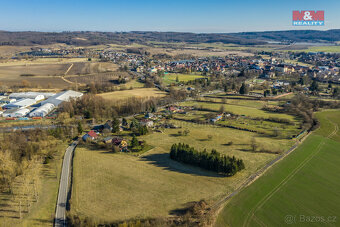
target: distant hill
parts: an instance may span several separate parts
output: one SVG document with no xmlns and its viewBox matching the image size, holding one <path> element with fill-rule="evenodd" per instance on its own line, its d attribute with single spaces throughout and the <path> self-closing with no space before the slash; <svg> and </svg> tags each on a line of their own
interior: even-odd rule
<svg viewBox="0 0 340 227">
<path fill-rule="evenodd" d="M 139 43 L 145 43 L 150 41 L 167 42 L 178 42 L 201 43 L 210 43 L 215 42 L 230 43 L 244 45 L 250 45 L 265 44 L 265 42 L 248 38 L 236 37 L 226 34 L 198 34 L 192 33 L 170 32 L 62 32 L 58 33 L 44 32 L 14 32 L 0 31 L 0 45 L 16 45 L 20 46 L 35 45 L 43 45 L 57 43 L 62 43 L 76 45 L 94 45 L 114 43 L 120 44 Z"/>
<path fill-rule="evenodd" d="M 340 29 L 334 29 L 332 30 L 323 31 L 313 30 L 299 30 L 277 31 L 255 32 L 230 33 L 229 35 L 236 37 L 248 39 L 266 40 L 284 42 L 282 41 L 295 42 L 331 42 L 340 41 Z"/>
<path fill-rule="evenodd" d="M 141 43 L 141 44 L 152 41 L 163 42 L 177 42 L 200 43 L 208 43 L 219 42 L 227 44 L 250 45 L 257 45 L 264 44 L 268 41 L 289 42 L 329 42 L 340 41 L 340 29 L 338 30 L 319 31 L 311 30 L 272 31 L 262 32 L 223 33 L 202 33 L 198 34 L 194 33 L 172 32 L 150 32 L 152 31 L 139 32 L 135 31 L 131 32 L 90 32 L 86 31 L 82 32 L 62 32 L 58 33 L 52 32 L 16 32 L 0 31 L 0 45 L 15 45 L 19 46 L 36 45 L 43 45 L 57 43 L 62 43 L 82 46 L 114 43 L 118 44 Z"/>
</svg>

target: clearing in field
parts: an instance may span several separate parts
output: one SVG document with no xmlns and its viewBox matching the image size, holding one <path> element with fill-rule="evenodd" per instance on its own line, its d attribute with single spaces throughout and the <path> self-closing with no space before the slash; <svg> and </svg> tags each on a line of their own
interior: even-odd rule
<svg viewBox="0 0 340 227">
<path fill-rule="evenodd" d="M 162 133 L 156 131 L 140 138 L 155 148 L 138 157 L 124 153 L 113 154 L 109 152 L 78 147 L 75 152 L 72 196 L 71 201 L 71 213 L 101 221 L 111 222 L 134 218 L 166 217 L 177 209 L 183 208 L 187 203 L 204 199 L 212 204 L 233 191 L 254 172 L 277 156 L 275 154 L 251 152 L 249 143 L 254 136 L 260 145 L 286 149 L 292 145 L 292 140 L 264 137 L 255 133 L 210 125 L 202 125 L 180 121 L 172 120 L 170 122 L 182 128 L 178 129 L 162 129 Z M 216 148 L 218 152 L 244 159 L 246 169 L 231 177 L 222 177 L 214 173 L 174 161 L 169 158 L 169 150 L 172 144 L 177 142 L 187 143 L 199 150 Z M 178 130 L 189 130 L 189 136 L 178 136 Z M 232 145 L 227 143 L 233 141 Z"/>
<path fill-rule="evenodd" d="M 165 74 L 163 78 L 164 83 L 169 84 L 178 83 L 177 81 L 176 83 L 176 78 L 178 78 L 178 81 L 181 82 L 186 82 L 196 80 L 194 79 L 204 78 L 204 76 L 197 74 L 189 74 L 171 73 L 167 73 L 169 74 Z"/>
<path fill-rule="evenodd" d="M 250 186 L 246 188 L 239 194 L 232 198 L 219 215 L 215 226 L 283 226 L 287 225 L 298 226 L 319 226 L 324 224 L 328 226 L 339 226 L 338 214 L 340 213 L 340 185 L 339 178 L 340 168 L 338 164 L 340 161 L 340 134 L 339 130 L 340 120 L 340 111 L 327 111 L 316 113 L 321 123 L 321 127 L 310 135 L 295 151 L 283 160 L 274 166 Z M 321 217 L 316 220 L 312 217 Z M 317 221 L 312 222 L 312 218 Z"/>
<path fill-rule="evenodd" d="M 166 96 L 166 93 L 159 90 L 155 88 L 139 88 L 137 89 L 127 90 L 111 92 L 99 94 L 101 97 L 107 100 L 112 101 L 122 100 L 133 97 L 141 98 L 162 97 Z"/>
</svg>

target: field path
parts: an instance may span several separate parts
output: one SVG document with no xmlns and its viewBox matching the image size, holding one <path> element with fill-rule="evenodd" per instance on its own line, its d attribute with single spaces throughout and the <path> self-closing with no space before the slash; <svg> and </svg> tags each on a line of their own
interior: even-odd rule
<svg viewBox="0 0 340 227">
<path fill-rule="evenodd" d="M 64 75 L 68 75 L 66 74 L 71 70 L 74 65 L 74 63 L 72 63 L 69 67 L 64 74 Z"/>
<path fill-rule="evenodd" d="M 329 134 L 327 138 L 331 138 L 335 135 L 337 134 L 339 129 L 338 124 L 337 124 L 332 121 L 328 119 L 330 118 L 326 118 L 330 123 L 334 125 L 335 128 L 334 128 L 333 132 Z"/>
<path fill-rule="evenodd" d="M 270 98 L 275 99 L 276 99 L 286 96 L 293 94 L 293 92 L 288 93 L 283 94 L 273 97 Z"/>
</svg>

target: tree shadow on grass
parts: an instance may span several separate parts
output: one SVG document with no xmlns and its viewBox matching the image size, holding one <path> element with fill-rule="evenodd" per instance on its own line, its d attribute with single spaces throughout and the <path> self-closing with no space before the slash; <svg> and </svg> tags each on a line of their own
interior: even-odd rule
<svg viewBox="0 0 340 227">
<path fill-rule="evenodd" d="M 188 202 L 183 205 L 184 207 L 182 208 L 174 209 L 169 212 L 170 215 L 182 216 L 188 213 L 189 208 L 193 206 L 196 203 L 194 202 Z"/>
<path fill-rule="evenodd" d="M 275 152 L 264 150 L 258 150 L 254 151 L 251 149 L 237 149 L 243 152 L 253 153 L 256 154 L 254 153 L 269 154 L 279 154 L 282 152 Z"/>
<path fill-rule="evenodd" d="M 33 220 L 42 224 L 52 224 L 52 221 L 47 219 L 33 219 Z"/>
<path fill-rule="evenodd" d="M 183 135 L 172 133 L 174 134 L 169 134 L 169 136 L 174 137 L 179 137 Z"/>
<path fill-rule="evenodd" d="M 239 150 L 239 151 L 253 153 L 257 153 L 252 150 L 253 149 L 248 148 L 250 149 L 242 148 L 241 148 L 237 150 Z"/>
<path fill-rule="evenodd" d="M 141 157 L 140 161 L 147 161 L 154 165 L 158 167 L 160 167 L 166 170 L 173 171 L 181 173 L 190 174 L 196 176 L 220 177 L 224 177 L 226 176 L 220 174 L 209 171 L 204 170 L 198 167 L 196 167 L 184 164 L 181 163 L 170 159 L 169 154 L 167 153 L 159 153 L 155 154 L 152 154 Z"/>
<path fill-rule="evenodd" d="M 197 141 L 205 142 L 206 141 L 212 141 L 206 138 L 202 138 L 204 139 L 197 139 Z"/>
</svg>

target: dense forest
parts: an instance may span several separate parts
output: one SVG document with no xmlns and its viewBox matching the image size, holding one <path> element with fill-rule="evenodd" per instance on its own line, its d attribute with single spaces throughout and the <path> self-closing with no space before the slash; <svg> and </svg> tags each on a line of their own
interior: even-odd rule
<svg viewBox="0 0 340 227">
<path fill-rule="evenodd" d="M 33 32 L 29 31 L 25 32 L 16 32 L 0 31 L 0 45 L 15 45 L 19 46 L 36 45 L 44 45 L 56 43 L 63 43 L 71 45 L 75 45 L 84 46 L 89 45 L 110 44 L 108 43 L 123 44 L 138 43 L 145 44 L 149 42 L 176 42 L 199 43 L 212 43 L 217 42 L 244 45 L 256 45 L 267 44 L 264 40 L 268 40 L 282 42 L 282 41 L 295 42 L 329 42 L 340 41 L 340 30 L 334 30 L 325 31 L 309 30 L 274 31 L 258 32 L 226 33 L 195 33 L 173 32 L 156 32 L 146 31 L 118 32 L 92 32 L 88 31 L 70 32 Z"/>
<path fill-rule="evenodd" d="M 59 32 L 61 33 L 53 32 L 14 32 L 0 31 L 0 45 L 16 45 L 20 46 L 31 45 L 44 45 L 56 43 L 63 43 L 71 45 L 81 45 L 79 46 L 93 45 L 108 44 L 113 43 L 117 44 L 146 43 L 151 41 L 162 42 L 177 42 L 200 43 L 210 43 L 217 42 L 238 44 L 245 45 L 265 44 L 265 42 L 261 41 L 236 37 L 225 34 L 198 34 L 192 33 L 170 32 L 85 32 Z"/>
<path fill-rule="evenodd" d="M 245 166 L 242 159 L 236 159 L 233 155 L 233 157 L 222 155 L 214 149 L 209 153 L 205 150 L 202 152 L 198 151 L 186 144 L 173 144 L 170 151 L 170 158 L 177 161 L 196 166 L 212 171 L 230 176 L 236 175 L 235 174 L 245 168 Z"/>
</svg>

